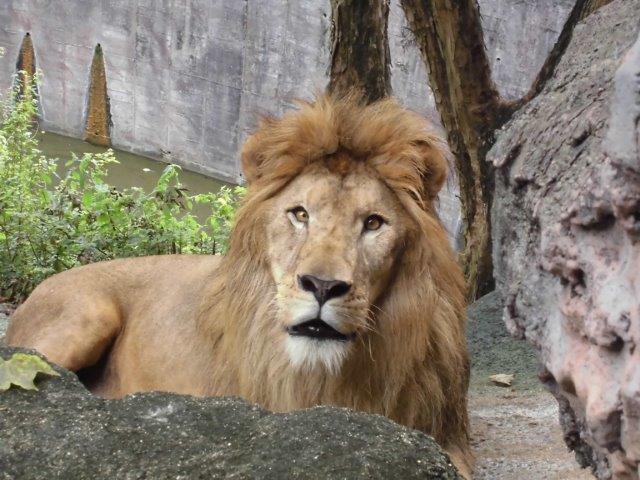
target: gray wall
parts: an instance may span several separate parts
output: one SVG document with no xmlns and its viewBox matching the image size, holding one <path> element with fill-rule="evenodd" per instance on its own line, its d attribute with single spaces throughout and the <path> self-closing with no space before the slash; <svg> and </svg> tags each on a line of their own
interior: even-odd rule
<svg viewBox="0 0 640 480">
<path fill-rule="evenodd" d="M 37 65 L 44 75 L 40 90 L 44 129 L 76 137 L 82 137 L 90 65 L 94 46 L 100 42 L 104 51 L 113 125 L 111 138 L 115 147 L 156 158 L 167 158 L 196 171 L 232 181 L 241 180 L 236 153 L 243 140 L 255 125 L 256 112 L 280 113 L 291 107 L 289 99 L 309 96 L 325 86 L 329 57 L 330 6 L 328 0 L 0 0 L 0 45 L 7 52 L 0 60 L 0 89 L 9 88 L 23 34 L 30 31 L 35 48 Z M 516 97 L 526 91 L 561 28 L 573 0 L 479 0 L 488 47 L 499 87 L 507 97 Z M 390 27 L 393 91 L 406 106 L 438 121 L 425 70 L 396 0 L 392 0 Z M 442 212 L 450 231 L 458 230 L 459 210 L 454 181 L 441 197 Z"/>
<path fill-rule="evenodd" d="M 158 0 L 1 0 L 0 5 L 0 46 L 5 47 L 6 55 L 0 62 L 0 89 L 9 87 L 23 34 L 28 31 L 32 35 L 38 68 L 44 73 L 41 94 L 44 129 L 72 136 L 82 136 L 90 64 L 94 47 L 99 42 L 103 47 L 113 123 L 112 140 L 116 147 L 157 158 L 169 150 L 174 160 L 198 171 L 234 181 L 240 179 L 236 153 L 240 143 L 255 124 L 255 113 L 265 111 L 279 113 L 289 106 L 286 100 L 324 87 L 328 56 L 329 7 L 319 1 Z"/>
</svg>

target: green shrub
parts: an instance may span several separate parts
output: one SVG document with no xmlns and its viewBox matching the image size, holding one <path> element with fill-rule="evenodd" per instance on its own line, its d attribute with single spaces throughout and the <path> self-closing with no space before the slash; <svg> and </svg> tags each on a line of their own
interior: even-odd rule
<svg viewBox="0 0 640 480">
<path fill-rule="evenodd" d="M 179 182 L 179 166 L 168 164 L 151 193 L 138 188 L 117 190 L 105 182 L 107 165 L 117 162 L 112 151 L 101 154 L 85 154 L 79 158 L 74 155 L 66 164 L 66 174 L 57 176 L 58 159 L 49 159 L 39 151 L 33 120 L 37 112 L 37 104 L 31 90 L 19 98 L 16 94 L 4 104 L 0 124 L 0 296 L 13 301 L 20 301 L 43 279 L 55 273 L 81 264 L 120 257 L 174 253 L 224 253 L 237 204 L 244 191 L 242 187 L 224 187 L 217 193 L 190 195 Z M 205 205 L 210 213 L 203 226 L 192 211 L 196 204 Z"/>
</svg>

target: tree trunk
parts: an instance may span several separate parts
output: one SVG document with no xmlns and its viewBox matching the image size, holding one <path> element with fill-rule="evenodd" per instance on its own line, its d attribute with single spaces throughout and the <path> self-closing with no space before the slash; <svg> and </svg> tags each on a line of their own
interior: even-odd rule
<svg viewBox="0 0 640 480">
<path fill-rule="evenodd" d="M 476 0 L 401 0 L 401 4 L 429 72 L 429 79 L 456 164 L 456 171 L 459 179 L 462 214 L 465 223 L 464 248 L 460 257 L 468 285 L 468 297 L 471 301 L 494 288 L 491 248 L 490 212 L 494 187 L 493 168 L 486 161 L 486 154 L 495 141 L 494 133 L 510 118 L 513 112 L 537 95 L 551 76 L 569 42 L 575 23 L 610 0 L 578 0 L 566 23 L 556 44 L 528 95 L 519 101 L 507 102 L 501 98 L 492 80 L 490 66 L 485 49 L 479 10 Z"/>
<path fill-rule="evenodd" d="M 371 102 L 385 97 L 391 94 L 390 71 L 390 56 L 387 35 L 389 0 L 331 0 L 332 16 L 332 46 L 330 79 L 328 88 L 330 92 L 346 93 L 354 89 L 360 90 L 364 95 L 366 101 Z"/>
<path fill-rule="evenodd" d="M 491 77 L 490 65 L 486 55 L 478 7 L 475 0 L 463 0 L 456 2 L 445 0 L 401 0 L 402 6 L 429 72 L 429 79 L 443 124 L 447 132 L 449 144 L 455 157 L 455 165 L 460 185 L 462 215 L 465 223 L 464 244 L 461 259 L 468 285 L 468 296 L 471 300 L 493 289 L 489 211 L 493 188 L 492 170 L 485 160 L 486 153 L 493 143 L 493 132 L 509 116 L 510 110 L 500 97 Z"/>
</svg>

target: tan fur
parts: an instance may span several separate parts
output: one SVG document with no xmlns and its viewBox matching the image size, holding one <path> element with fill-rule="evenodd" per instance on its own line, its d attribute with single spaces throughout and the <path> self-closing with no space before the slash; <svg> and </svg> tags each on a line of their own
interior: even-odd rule
<svg viewBox="0 0 640 480">
<path fill-rule="evenodd" d="M 447 175 L 447 150 L 442 140 L 431 133 L 425 121 L 389 100 L 363 107 L 356 96 L 339 99 L 324 96 L 279 119 L 266 119 L 243 148 L 242 163 L 249 187 L 225 258 L 168 256 L 112 261 L 74 269 L 44 281 L 14 315 L 6 337 L 9 344 L 36 348 L 53 361 L 76 371 L 98 362 L 89 387 L 105 397 L 117 397 L 136 391 L 162 390 L 199 395 L 238 395 L 274 411 L 286 411 L 321 404 L 342 406 L 382 415 L 435 436 L 464 474 L 470 471 L 467 410 L 468 363 L 465 336 L 464 281 L 433 203 Z M 302 270 L 337 278 L 348 277 L 354 288 L 345 298 L 332 303 L 341 326 L 358 335 L 338 371 L 333 373 L 322 367 L 294 369 L 284 349 L 291 302 L 309 302 L 293 280 Z M 383 208 L 392 220 L 386 230 L 362 238 L 360 231 L 360 204 Z M 313 221 L 303 230 L 293 229 L 282 207 L 293 201 L 306 201 Z M 345 221 L 346 212 L 356 220 Z"/>
</svg>

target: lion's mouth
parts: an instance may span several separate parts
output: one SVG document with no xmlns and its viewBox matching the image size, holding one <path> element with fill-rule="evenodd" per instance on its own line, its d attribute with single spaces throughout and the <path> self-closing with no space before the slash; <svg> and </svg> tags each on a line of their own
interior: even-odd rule
<svg viewBox="0 0 640 480">
<path fill-rule="evenodd" d="M 332 327 L 327 323 L 320 319 L 313 319 L 287 328 L 287 332 L 292 336 L 302 336 L 322 340 L 333 340 L 346 342 L 354 339 L 355 334 L 346 335 Z"/>
</svg>

